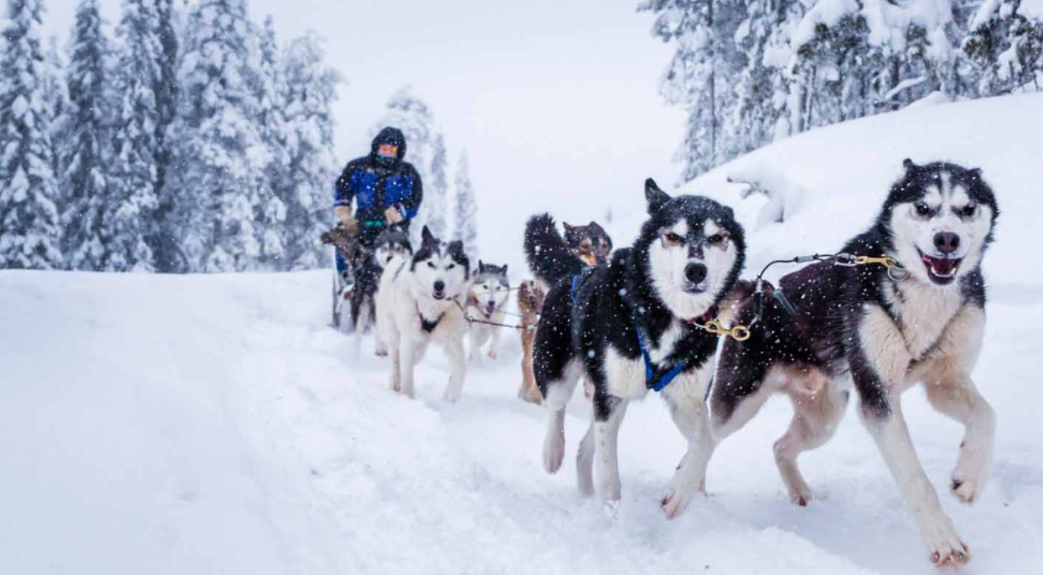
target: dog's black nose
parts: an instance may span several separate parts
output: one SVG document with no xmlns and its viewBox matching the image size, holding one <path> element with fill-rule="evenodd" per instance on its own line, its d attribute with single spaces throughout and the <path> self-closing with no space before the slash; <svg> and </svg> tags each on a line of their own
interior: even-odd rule
<svg viewBox="0 0 1043 575">
<path fill-rule="evenodd" d="M 934 244 L 937 250 L 943 254 L 951 254 L 957 251 L 960 245 L 960 236 L 951 232 L 940 232 L 934 236 Z"/>
<path fill-rule="evenodd" d="M 707 275 L 707 268 L 705 265 L 698 263 L 689 263 L 685 269 L 685 275 L 689 282 L 697 284 L 703 281 Z"/>
<path fill-rule="evenodd" d="M 443 281 L 439 280 L 434 282 L 434 290 L 437 292 L 443 292 L 445 288 L 445 284 Z"/>
</svg>

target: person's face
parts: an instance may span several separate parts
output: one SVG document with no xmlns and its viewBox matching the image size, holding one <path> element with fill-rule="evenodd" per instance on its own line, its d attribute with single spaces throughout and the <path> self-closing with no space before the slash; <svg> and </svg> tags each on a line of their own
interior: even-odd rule
<svg viewBox="0 0 1043 575">
<path fill-rule="evenodd" d="M 378 148 L 377 153 L 381 156 L 387 158 L 395 158 L 397 155 L 397 146 L 390 144 L 381 144 Z"/>
</svg>

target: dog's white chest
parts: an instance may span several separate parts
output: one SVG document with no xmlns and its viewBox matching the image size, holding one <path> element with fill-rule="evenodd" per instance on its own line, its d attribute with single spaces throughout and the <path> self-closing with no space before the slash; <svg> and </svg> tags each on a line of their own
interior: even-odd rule
<svg viewBox="0 0 1043 575">
<path fill-rule="evenodd" d="M 922 358 L 939 339 L 948 324 L 963 305 L 963 298 L 958 289 L 939 289 L 916 282 L 907 282 L 901 286 L 901 292 L 897 293 L 892 285 L 887 291 L 893 308 L 897 313 L 901 332 L 907 348 L 912 358 Z"/>
<path fill-rule="evenodd" d="M 634 360 L 625 357 L 609 346 L 607 350 L 605 364 L 607 389 L 613 396 L 629 399 L 641 399 L 649 392 L 646 367 L 643 355 Z M 683 334 L 683 330 L 680 324 L 675 322 L 662 336 L 658 347 L 646 347 L 652 361 L 658 366 L 672 352 L 676 342 Z"/>
</svg>

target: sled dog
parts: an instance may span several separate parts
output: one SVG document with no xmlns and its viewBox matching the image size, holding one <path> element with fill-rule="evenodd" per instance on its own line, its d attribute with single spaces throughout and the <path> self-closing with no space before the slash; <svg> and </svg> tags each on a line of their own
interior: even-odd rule
<svg viewBox="0 0 1043 575">
<path fill-rule="evenodd" d="M 468 329 L 462 306 L 471 287 L 469 262 L 461 242 L 455 241 L 447 244 L 434 237 L 426 225 L 422 231 L 422 245 L 411 257 L 398 256 L 392 259 L 384 270 L 377 295 L 378 328 L 389 348 L 391 358 L 390 387 L 410 398 L 414 398 L 414 370 L 432 341 L 444 346 L 451 364 L 451 374 L 443 396 L 446 401 L 455 402 L 460 396 L 465 374 L 465 356 L 462 337 Z"/>
<path fill-rule="evenodd" d="M 693 494 L 700 488 L 713 447 L 705 399 L 713 371 L 717 337 L 695 325 L 715 317 L 715 308 L 733 286 L 743 266 L 745 254 L 744 232 L 729 208 L 699 195 L 671 198 L 650 179 L 644 184 L 649 217 L 632 247 L 615 251 L 609 264 L 586 268 L 567 248 L 549 215 L 534 216 L 527 225 L 524 245 L 529 264 L 536 277 L 552 287 L 545 300 L 536 335 L 533 363 L 536 381 L 549 414 L 543 449 L 543 465 L 550 474 L 559 470 L 564 456 L 564 418 L 566 405 L 581 377 L 588 377 L 594 385 L 594 417 L 577 451 L 577 483 L 582 494 L 598 494 L 611 512 L 620 500 L 621 486 L 617 457 L 617 436 L 629 402 L 643 398 L 652 389 L 660 390 L 670 409 L 673 419 L 689 446 L 660 505 L 669 518 L 682 512 Z"/>
<path fill-rule="evenodd" d="M 479 265 L 473 280 L 473 285 L 468 302 L 468 311 L 471 317 L 492 323 L 503 324 L 510 289 L 506 265 L 498 266 L 486 264 L 479 260 Z M 481 360 L 482 347 L 489 341 L 488 357 L 494 360 L 497 356 L 501 334 L 505 328 L 475 321 L 469 326 L 470 360 L 477 362 Z"/>
<path fill-rule="evenodd" d="M 536 383 L 533 367 L 533 357 L 536 329 L 546 293 L 539 281 L 527 280 L 520 284 L 517 294 L 517 304 L 521 317 L 520 326 L 522 330 L 521 337 L 523 353 L 521 362 L 522 374 L 522 383 L 518 392 L 519 398 L 529 402 L 539 404 L 542 398 Z"/>
<path fill-rule="evenodd" d="M 790 396 L 795 412 L 789 428 L 774 445 L 775 461 L 792 500 L 801 506 L 809 504 L 813 494 L 796 464 L 799 454 L 823 445 L 835 432 L 853 388 L 859 400 L 858 414 L 876 443 L 918 525 L 932 561 L 938 565 L 967 562 L 971 553 L 942 509 L 936 493 L 917 458 L 901 409 L 900 396 L 906 390 L 922 382 L 932 407 L 966 426 L 949 487 L 953 495 L 962 503 L 972 503 L 981 493 L 989 473 L 995 429 L 995 413 L 978 391 L 970 376 L 982 344 L 986 292 L 980 265 L 991 239 L 998 212 L 995 196 L 978 170 L 940 162 L 920 166 L 906 159 L 904 175 L 893 184 L 873 226 L 844 245 L 842 253 L 890 258 L 901 267 L 892 269 L 876 263 L 849 267 L 821 261 L 782 278 L 778 290 L 769 287 L 756 324 L 756 297 L 746 299 L 737 312 L 739 323 L 753 324 L 751 338 L 745 342 L 725 341 L 711 398 L 713 434 L 717 442 L 746 425 L 773 392 Z"/>
<path fill-rule="evenodd" d="M 568 223 L 562 222 L 565 232 L 564 239 L 570 251 L 588 266 L 607 264 L 612 253 L 612 239 L 598 223 L 592 221 L 586 226 L 572 226 Z"/>
</svg>

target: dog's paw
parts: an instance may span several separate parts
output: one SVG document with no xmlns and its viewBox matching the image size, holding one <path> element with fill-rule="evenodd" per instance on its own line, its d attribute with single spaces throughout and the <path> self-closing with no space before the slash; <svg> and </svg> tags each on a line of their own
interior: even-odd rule
<svg viewBox="0 0 1043 575">
<path fill-rule="evenodd" d="M 449 385 L 444 392 L 443 396 L 443 400 L 449 403 L 455 403 L 460 399 L 461 395 L 461 390 L 459 386 Z"/>
<path fill-rule="evenodd" d="M 973 504 L 983 490 L 989 475 L 989 458 L 982 450 L 970 451 L 966 447 L 961 449 L 961 454 L 951 477 L 950 489 L 953 495 L 961 502 L 967 504 Z"/>
<path fill-rule="evenodd" d="M 620 500 L 616 499 L 611 499 L 603 502 L 602 510 L 606 519 L 607 520 L 612 523 L 618 522 L 620 514 Z"/>
<path fill-rule="evenodd" d="M 941 515 L 937 521 L 922 526 L 924 539 L 929 553 L 929 560 L 937 567 L 943 567 L 959 565 L 968 562 L 971 557 L 970 549 L 961 539 L 948 517 Z"/>
<path fill-rule="evenodd" d="M 668 520 L 671 520 L 683 513 L 692 497 L 693 490 L 680 491 L 676 489 L 672 489 L 660 502 L 661 508 Z"/>
<path fill-rule="evenodd" d="M 386 357 L 389 355 L 388 351 L 389 350 L 385 347 L 378 346 L 375 350 L 374 354 L 378 357 Z"/>
<path fill-rule="evenodd" d="M 564 433 L 554 433 L 546 436 L 543 449 L 543 464 L 544 468 L 548 473 L 553 474 L 560 470 L 564 459 L 565 443 Z"/>
<path fill-rule="evenodd" d="M 792 485 L 788 485 L 788 494 L 791 502 L 801 507 L 807 507 L 813 498 L 813 490 L 802 480 L 795 480 Z"/>
</svg>

